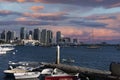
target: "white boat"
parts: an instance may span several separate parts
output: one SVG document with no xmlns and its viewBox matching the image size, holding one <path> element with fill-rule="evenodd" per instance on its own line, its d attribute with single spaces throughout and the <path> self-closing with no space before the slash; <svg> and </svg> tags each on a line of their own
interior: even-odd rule
<svg viewBox="0 0 120 80">
<path fill-rule="evenodd" d="M 0 47 L 0 54 L 6 54 L 6 51 L 4 50 Z"/>
<path fill-rule="evenodd" d="M 3 50 L 8 51 L 14 50 L 14 45 L 10 44 L 1 44 L 0 46 Z"/>
<path fill-rule="evenodd" d="M 18 68 L 13 68 L 15 69 L 8 70 L 4 70 L 4 73 L 8 76 L 12 76 L 16 79 L 25 79 L 28 78 L 26 79 L 31 78 L 36 78 L 40 76 L 40 72 L 36 72 L 32 71 L 33 72 L 30 71 Z"/>
<path fill-rule="evenodd" d="M 36 78 L 40 76 L 40 72 L 25 72 L 23 73 L 14 73 L 15 80 L 16 79 L 25 79 L 28 78 L 26 79 L 31 78 Z"/>
<path fill-rule="evenodd" d="M 14 46 L 10 44 L 0 44 L 0 54 L 5 54 L 10 51 L 14 50 Z"/>
</svg>

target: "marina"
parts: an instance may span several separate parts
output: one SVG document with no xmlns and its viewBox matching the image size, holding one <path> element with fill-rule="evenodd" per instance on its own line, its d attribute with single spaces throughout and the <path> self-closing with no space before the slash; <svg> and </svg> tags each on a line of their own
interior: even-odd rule
<svg viewBox="0 0 120 80">
<path fill-rule="evenodd" d="M 120 80 L 120 0 L 0 0 L 0 80 Z"/>
<path fill-rule="evenodd" d="M 110 64 L 111 62 L 119 62 L 119 56 L 118 56 L 119 51 L 113 46 L 110 47 L 110 46 L 105 46 L 100 49 L 97 49 L 95 50 L 95 49 L 87 49 L 92 51 L 92 53 L 91 52 L 86 52 L 86 50 L 87 48 L 86 48 L 87 46 L 76 47 L 76 48 L 73 48 L 73 47 L 66 47 L 66 48 L 64 47 L 64 48 L 61 48 L 60 53 L 61 54 L 60 56 L 60 58 L 64 58 L 65 59 L 65 58 L 68 58 L 69 59 L 68 56 L 71 57 L 71 59 L 74 59 L 75 60 L 75 62 L 73 62 L 70 64 L 71 63 L 68 64 L 63 62 L 63 63 L 61 62 L 62 64 L 59 65 L 56 65 L 54 63 L 56 59 L 55 55 L 56 56 L 56 48 L 52 48 L 52 47 L 46 48 L 46 47 L 37 47 L 37 46 L 36 47 L 35 46 L 33 47 L 33 46 L 30 46 L 28 47 L 28 46 L 16 46 L 16 48 L 14 48 L 18 50 L 18 52 L 16 52 L 16 54 L 14 55 L 12 53 L 6 54 L 6 58 L 7 56 L 11 56 L 11 57 L 8 57 L 8 60 L 5 65 L 6 65 L 6 67 L 2 67 L 0 69 L 3 69 L 1 70 L 2 71 L 2 73 L 4 72 L 4 70 L 6 70 L 8 68 L 8 63 L 9 63 L 9 65 L 11 65 L 15 67 L 15 65 L 22 65 L 22 66 L 25 66 L 25 68 L 24 67 L 18 67 L 24 69 L 24 70 L 33 71 L 35 70 L 41 71 L 41 69 L 39 69 L 39 67 L 42 67 L 46 65 L 47 67 L 52 67 L 53 69 L 56 68 L 56 67 L 68 73 L 78 73 L 78 72 L 84 74 L 84 71 L 86 76 L 89 76 L 89 77 L 92 76 L 93 78 L 94 74 L 99 74 L 95 76 L 96 77 L 97 76 L 98 79 L 98 77 L 101 78 L 103 80 L 103 77 L 105 78 L 107 75 L 108 77 L 113 77 L 113 76 L 110 76 L 111 75 L 111 73 L 109 69 L 110 69 Z M 86 59 L 89 59 L 89 58 L 87 58 L 87 55 L 89 55 L 90 58 L 90 55 L 92 55 L 91 57 L 94 56 L 98 55 L 99 57 L 96 58 L 99 58 L 99 59 L 97 59 L 97 60 L 95 64 L 95 61 L 92 60 L 91 62 L 90 60 L 86 61 Z M 110 55 L 113 55 L 112 53 L 109 53 L 109 57 L 107 55 L 105 56 L 106 53 L 103 52 L 105 50 L 106 52 L 114 52 L 114 55 L 117 54 L 117 56 L 116 57 L 115 56 L 114 57 L 112 56 L 110 57 Z M 36 52 L 36 55 L 33 56 L 32 54 L 30 55 L 30 52 L 34 49 L 36 50 L 38 49 L 38 52 Z M 82 59 L 84 54 L 86 54 L 86 57 L 84 57 L 85 59 L 82 60 L 82 62 L 81 62 L 81 59 Z M 91 63 L 92 64 L 86 65 L 86 64 L 82 64 L 86 62 Z M 77 53 L 77 55 L 76 56 L 72 56 L 72 53 L 75 52 L 74 55 L 75 55 L 75 53 Z M 77 67 L 72 67 L 72 66 L 78 66 L 78 67 L 82 66 L 82 68 L 79 68 L 77 69 Z M 4 78 L 3 78 L 5 75 L 4 74 L 0 74 L 4 76 L 1 76 L 1 79 L 3 79 L 4 80 Z M 27 48 L 31 48 L 32 50 L 30 51 L 30 49 L 26 51 Z M 17 58 L 17 55 L 18 57 L 21 55 L 22 57 L 21 58 Z M 108 63 L 106 63 L 106 59 L 109 60 Z M 77 50 L 80 51 L 81 53 L 76 52 Z M 104 57 L 103 56 L 102 57 L 100 57 L 100 55 L 104 55 Z M 42 53 L 46 53 L 47 55 L 42 54 Z M 96 51 L 99 51 L 99 53 L 96 53 Z M 48 79 L 52 77 L 49 77 L 45 79 Z M 70 51 L 72 48 L 73 52 Z M 46 63 L 43 62 L 50 62 L 46 64 Z M 46 49 L 49 50 L 49 52 L 48 51 L 46 51 Z M 84 49 L 84 54 L 82 53 Z M 62 54 L 66 55 L 66 56 L 63 56 Z M 96 59 L 95 57 L 90 59 L 94 59 L 95 58 Z M 32 66 L 32 68 L 30 68 L 29 66 Z M 102 60 L 105 60 L 101 63 Z M 24 56 L 28 56 L 28 57 L 24 57 Z M 22 62 L 18 62 L 18 61 L 22 61 Z M 109 48 L 110 50 L 107 50 Z M 39 51 L 39 49 L 42 49 Z M 66 53 L 69 53 L 69 54 L 66 54 Z M 77 58 L 77 56 L 80 56 Z M 108 57 L 108 58 L 105 58 L 105 57 Z M 67 64 L 67 65 L 64 65 L 64 64 Z M 89 73 L 86 73 L 86 72 L 89 72 Z M 112 78 L 112 79 L 115 79 L 115 78 Z M 25 49 L 22 48 L 24 47 Z M 51 52 L 50 54 L 49 52 Z M 47 53 L 49 53 L 48 55 Z M 32 57 L 34 57 L 34 59 Z M 26 58 L 25 60 L 24 58 Z M 16 61 L 15 63 L 14 61 Z M 101 67 L 99 65 L 101 65 Z M 86 66 L 87 68 L 85 68 Z M 21 69 L 20 71 L 22 71 Z M 44 51 L 43 51 L 44 48 Z M 26 53 L 26 54 L 23 54 Z M 2 56 L 5 57 L 5 56 Z M 48 59 L 45 58 L 48 58 Z M 49 61 L 48 61 L 49 58 Z M 38 62 L 38 63 L 35 63 Z M 2 64 L 2 65 L 5 66 Z M 21 51 L 23 51 L 21 52 Z M 42 53 L 41 52 L 42 51 Z M 25 55 L 23 56 L 23 55 Z M 43 57 L 45 57 L 43 58 Z M 74 57 L 76 57 L 74 58 Z M 100 59 L 100 58 L 102 58 Z M 111 59 L 111 58 L 113 58 Z M 44 61 L 42 62 L 42 61 Z M 58 61 L 58 62 L 60 62 Z M 99 61 L 101 61 L 99 62 Z M 29 65 L 28 64 L 29 63 Z M 96 65 L 96 64 L 98 64 Z M 107 65 L 105 66 L 105 65 Z M 79 70 L 80 69 L 80 71 Z M 18 72 L 20 72 L 18 71 Z M 23 74 L 25 74 L 23 73 Z M 30 74 L 32 74 L 30 73 Z M 91 73 L 93 73 L 91 74 Z M 99 76 L 99 75 L 101 75 Z M 101 77 L 102 76 L 102 78 Z M 58 78 L 58 77 L 56 79 Z M 5 79 L 6 80 L 6 78 Z M 9 78 L 8 79 L 9 80 Z M 111 48 L 111 49 L 110 48 Z M 81 50 L 82 50 L 82 51 Z M 25 51 L 25 52 L 24 51 Z M 65 51 L 65 52 L 64 51 Z M 69 51 L 70 51 L 70 52 Z M 19 52 L 20 52 L 20 53 Z M 86 54 L 87 53 L 87 54 Z M 103 53 L 104 53 L 104 54 Z M 83 54 L 83 55 L 82 54 Z M 90 54 L 90 55 L 89 54 Z M 93 55 L 94 54 L 94 55 Z M 82 57 L 81 57 L 82 56 Z M 118 58 L 117 57 L 118 57 Z M 110 59 L 109 58 L 110 58 Z M 32 60 L 33 59 L 33 60 Z M 12 62 L 13 61 L 13 62 Z M 25 61 L 25 62 L 24 62 Z M 35 61 L 35 62 L 34 62 Z M 80 61 L 80 62 L 79 61 Z M 90 61 L 90 62 L 89 62 Z M 17 63 L 16 63 L 17 62 Z M 79 62 L 79 63 L 78 63 Z M 105 63 L 104 63 L 105 62 Z M 41 64 L 42 64 L 42 65 Z M 63 64 L 63 65 L 62 65 Z M 40 66 L 41 65 L 41 66 Z M 67 66 L 68 65 L 68 66 Z M 91 66 L 92 65 L 92 66 Z M 39 70 L 38 69 L 39 69 Z M 25 71 L 26 72 L 26 71 Z M 108 75 L 109 75 L 109 76 Z M 111 78 L 110 79 L 111 79 Z"/>
</svg>

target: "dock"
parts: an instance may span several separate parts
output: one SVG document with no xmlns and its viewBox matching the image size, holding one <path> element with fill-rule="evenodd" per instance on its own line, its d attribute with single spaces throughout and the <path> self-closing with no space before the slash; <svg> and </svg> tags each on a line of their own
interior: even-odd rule
<svg viewBox="0 0 120 80">
<path fill-rule="evenodd" d="M 75 73 L 79 73 L 79 77 L 88 77 L 89 79 L 87 80 L 120 80 L 120 76 L 115 76 L 111 75 L 111 71 L 100 70 L 96 69 L 87 68 L 78 66 L 74 66 L 63 64 L 48 63 L 42 63 L 45 67 L 54 68 L 58 68 L 68 73 L 73 73 L 71 74 Z M 88 79 L 84 79 L 82 80 L 86 80 Z"/>
</svg>

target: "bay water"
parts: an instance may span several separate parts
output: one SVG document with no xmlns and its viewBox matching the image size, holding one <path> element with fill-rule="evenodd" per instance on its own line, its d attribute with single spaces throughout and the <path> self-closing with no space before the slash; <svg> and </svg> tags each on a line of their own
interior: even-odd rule
<svg viewBox="0 0 120 80">
<path fill-rule="evenodd" d="M 114 47 L 116 46 L 102 46 L 101 48 L 97 49 L 88 49 L 87 46 L 81 46 L 77 47 L 62 47 L 60 50 L 60 56 L 61 60 L 64 59 L 72 59 L 76 61 L 73 63 L 69 63 L 70 65 L 74 65 L 78 66 L 91 68 L 96 69 L 105 70 L 109 70 L 109 66 L 111 62 L 120 62 L 120 50 L 118 50 Z M 8 62 L 11 61 L 17 62 L 22 61 L 29 61 L 46 62 L 55 62 L 56 56 L 56 47 L 48 47 L 32 46 L 16 46 L 14 51 L 8 53 L 3 55 L 0 55 L 0 80 L 7 80 L 5 79 L 4 78 L 5 74 L 2 72 L 8 68 Z"/>
</svg>

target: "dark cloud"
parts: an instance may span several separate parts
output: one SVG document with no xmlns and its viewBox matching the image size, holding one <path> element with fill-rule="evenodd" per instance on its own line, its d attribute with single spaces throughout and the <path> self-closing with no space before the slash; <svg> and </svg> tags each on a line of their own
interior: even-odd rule
<svg viewBox="0 0 120 80">
<path fill-rule="evenodd" d="M 30 26 L 43 25 L 58 25 L 55 23 L 50 22 L 38 21 L 0 21 L 0 25 L 23 25 Z"/>
<path fill-rule="evenodd" d="M 37 19 L 46 20 L 50 20 L 55 21 L 58 20 L 56 21 L 60 20 L 64 20 L 68 18 L 64 16 L 40 16 L 42 17 L 37 17 Z"/>
<path fill-rule="evenodd" d="M 105 8 L 114 7 L 119 7 L 120 5 L 120 1 L 118 0 L 0 0 L 0 2 L 8 1 L 11 2 L 40 2 L 48 4 L 69 4 L 82 6 L 89 7 L 107 7 Z"/>
<path fill-rule="evenodd" d="M 58 12 L 54 13 L 23 13 L 15 12 L 7 10 L 0 10 L 0 16 L 4 16 L 7 17 L 5 16 L 16 15 L 22 17 L 27 17 L 33 19 L 31 18 L 42 20 L 49 20 L 53 21 L 60 20 L 64 20 L 68 18 L 69 17 L 64 16 L 66 15 L 67 15 L 67 14 L 63 12 L 60 12 L 56 13 Z"/>
<path fill-rule="evenodd" d="M 112 14 L 113 15 L 101 15 L 95 16 L 97 15 L 86 17 L 83 19 L 90 20 L 103 20 L 114 19 L 112 20 L 117 19 L 117 16 Z"/>
<path fill-rule="evenodd" d="M 34 14 L 28 13 L 24 13 L 23 16 L 25 17 L 29 17 L 42 20 L 49 20 L 53 21 L 60 20 L 64 20 L 68 18 L 69 17 L 64 16 L 67 14 L 65 13 L 59 12 L 61 13 L 57 12 L 59 13 L 32 13 Z"/>
<path fill-rule="evenodd" d="M 101 27 L 99 28 L 104 27 L 102 28 L 106 27 L 107 24 L 98 22 L 90 21 L 81 21 L 71 20 L 70 23 L 72 24 L 84 26 L 91 27 L 96 27 L 98 28 Z"/>
</svg>

